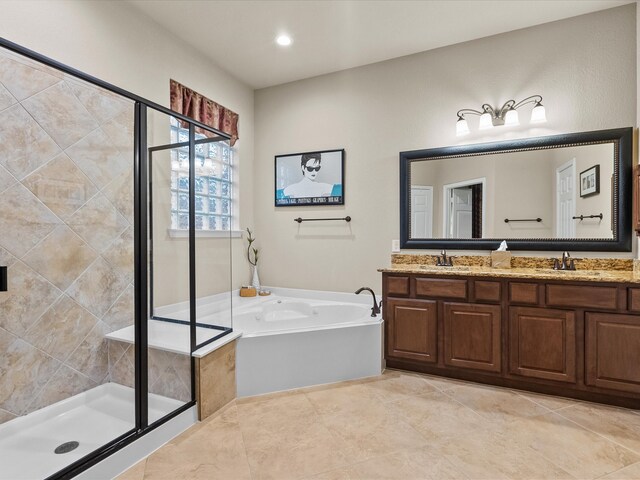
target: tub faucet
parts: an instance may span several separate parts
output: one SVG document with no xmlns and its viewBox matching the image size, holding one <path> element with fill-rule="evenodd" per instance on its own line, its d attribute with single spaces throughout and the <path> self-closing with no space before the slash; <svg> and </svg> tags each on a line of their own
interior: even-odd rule
<svg viewBox="0 0 640 480">
<path fill-rule="evenodd" d="M 375 294 L 371 288 L 367 287 L 360 287 L 355 293 L 355 294 L 359 294 L 363 291 L 369 291 L 373 297 L 373 306 L 371 310 L 372 311 L 371 316 L 372 317 L 376 317 L 376 315 L 381 313 L 380 309 L 380 305 L 383 303 L 381 301 L 379 306 L 377 302 Z"/>
</svg>

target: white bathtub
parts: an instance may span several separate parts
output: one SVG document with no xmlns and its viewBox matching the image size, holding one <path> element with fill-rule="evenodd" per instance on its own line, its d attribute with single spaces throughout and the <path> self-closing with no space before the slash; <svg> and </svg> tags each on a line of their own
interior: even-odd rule
<svg viewBox="0 0 640 480">
<path fill-rule="evenodd" d="M 233 316 L 233 328 L 243 332 L 237 346 L 236 364 L 237 394 L 241 397 L 359 378 L 381 374 L 383 366 L 382 341 L 382 316 L 371 317 L 372 298 L 367 294 L 359 296 L 352 294 L 274 288 L 272 296 L 252 299 L 242 299 L 236 303 Z"/>
<path fill-rule="evenodd" d="M 198 299 L 198 322 L 220 325 L 225 319 L 233 318 L 233 332 L 196 351 L 193 356 L 202 357 L 238 337 L 236 356 L 237 395 L 241 397 L 359 378 L 381 374 L 383 366 L 382 316 L 371 317 L 372 297 L 367 293 L 360 295 L 341 293 L 278 288 L 270 288 L 272 295 L 264 297 L 241 298 L 236 292 L 232 299 L 232 316 L 229 310 L 229 293 Z M 149 343 L 150 347 L 189 355 L 188 326 L 160 321 L 149 321 Z M 188 318 L 188 304 L 177 304 L 163 308 L 162 314 L 173 318 Z M 134 333 L 132 326 L 107 334 L 110 339 L 133 343 Z M 198 342 L 211 336 L 210 329 L 197 328 Z M 227 309 L 222 307 L 226 299 Z"/>
</svg>

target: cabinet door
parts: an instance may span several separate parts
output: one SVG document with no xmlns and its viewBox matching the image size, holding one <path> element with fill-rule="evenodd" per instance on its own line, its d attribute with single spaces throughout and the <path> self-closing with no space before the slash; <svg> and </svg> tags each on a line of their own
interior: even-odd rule
<svg viewBox="0 0 640 480">
<path fill-rule="evenodd" d="M 586 384 L 599 387 L 640 393 L 640 316 L 634 315 L 591 313 L 585 313 L 586 327 L 585 350 L 586 372 Z"/>
<path fill-rule="evenodd" d="M 454 303 L 444 303 L 444 360 L 446 365 L 495 372 L 501 372 L 501 310 L 500 306 Z"/>
<path fill-rule="evenodd" d="M 510 344 L 509 356 L 510 364 L 510 373 L 524 376 L 575 383 L 576 379 L 576 344 L 575 313 L 571 311 L 538 308 L 510 307 L 510 326 L 509 330 Z"/>
<path fill-rule="evenodd" d="M 422 362 L 437 363 L 437 305 L 435 301 L 421 300 L 400 300 L 388 299 L 386 309 L 388 326 L 387 331 L 387 355 L 392 357 L 415 360 Z"/>
</svg>

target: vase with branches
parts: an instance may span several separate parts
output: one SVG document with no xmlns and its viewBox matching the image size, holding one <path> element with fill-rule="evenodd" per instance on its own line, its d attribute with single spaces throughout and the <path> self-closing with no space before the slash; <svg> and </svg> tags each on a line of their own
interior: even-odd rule
<svg viewBox="0 0 640 480">
<path fill-rule="evenodd" d="M 248 244 L 247 249 L 247 258 L 249 262 L 253 268 L 252 285 L 256 290 L 260 290 L 260 284 L 258 272 L 258 268 L 259 250 L 252 246 L 256 239 L 253 236 L 253 234 L 249 227 L 247 230 L 247 240 Z"/>
</svg>

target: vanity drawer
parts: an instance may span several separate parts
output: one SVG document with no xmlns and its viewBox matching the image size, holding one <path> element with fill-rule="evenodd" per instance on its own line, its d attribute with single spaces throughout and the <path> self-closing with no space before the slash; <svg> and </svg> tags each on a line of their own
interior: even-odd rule
<svg viewBox="0 0 640 480">
<path fill-rule="evenodd" d="M 501 298 L 501 285 L 499 282 L 491 281 L 474 281 L 475 299 L 477 301 L 500 302 Z"/>
<path fill-rule="evenodd" d="M 618 305 L 617 298 L 617 287 L 570 285 L 556 285 L 552 284 L 546 286 L 546 295 L 547 305 L 554 306 L 568 307 L 589 308 L 616 309 Z"/>
<path fill-rule="evenodd" d="M 387 294 L 393 296 L 409 296 L 410 290 L 410 280 L 408 276 L 388 276 L 386 282 Z"/>
<path fill-rule="evenodd" d="M 509 285 L 509 299 L 510 303 L 530 305 L 538 305 L 538 284 L 534 283 L 511 282 Z"/>
<path fill-rule="evenodd" d="M 467 280 L 447 279 L 421 278 L 419 276 L 416 280 L 416 296 L 425 297 L 436 297 L 456 299 L 467 299 Z"/>
</svg>

